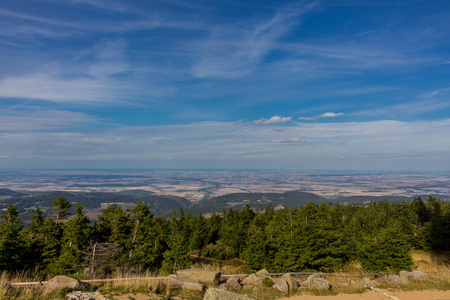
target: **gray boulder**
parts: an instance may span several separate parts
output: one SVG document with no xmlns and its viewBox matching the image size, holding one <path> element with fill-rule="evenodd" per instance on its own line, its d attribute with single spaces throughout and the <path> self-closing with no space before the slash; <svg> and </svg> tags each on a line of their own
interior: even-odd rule
<svg viewBox="0 0 450 300">
<path fill-rule="evenodd" d="M 298 282 L 290 273 L 286 273 L 280 278 L 283 278 L 288 284 L 289 288 L 289 292 L 293 292 L 295 290 L 299 287 L 299 283 Z"/>
<path fill-rule="evenodd" d="M 84 293 L 80 291 L 76 291 L 76 292 L 66 294 L 66 296 L 67 300 L 97 300 L 101 299 L 96 296 L 95 293 Z"/>
<path fill-rule="evenodd" d="M 44 290 L 47 291 L 53 291 L 60 290 L 64 288 L 67 288 L 76 290 L 80 290 L 84 289 L 89 285 L 76 279 L 65 276 L 56 276 L 49 280 L 44 286 Z"/>
<path fill-rule="evenodd" d="M 247 297 L 249 296 L 234 293 L 215 288 L 209 288 L 206 292 L 203 298 L 203 300 L 254 300 L 253 298 Z"/>
<path fill-rule="evenodd" d="M 390 283 L 398 286 L 402 284 L 402 282 L 400 276 L 396 275 L 391 275 L 389 276 L 388 277 L 388 282 Z"/>
<path fill-rule="evenodd" d="M 289 285 L 285 278 L 279 277 L 281 278 L 276 278 L 272 281 L 274 281 L 274 283 L 273 287 L 287 294 L 289 294 Z"/>
<path fill-rule="evenodd" d="M 221 273 L 217 271 L 206 270 L 200 269 L 182 269 L 184 270 L 180 270 L 176 271 L 176 275 L 179 277 L 188 279 L 194 281 L 200 282 L 208 284 L 212 284 L 217 285 L 219 282 L 221 275 Z"/>
<path fill-rule="evenodd" d="M 409 279 L 415 280 L 417 281 L 421 281 L 426 280 L 426 276 L 425 273 L 424 273 L 420 271 L 415 270 L 409 273 Z"/>
<path fill-rule="evenodd" d="M 355 286 L 360 287 L 377 287 L 377 286 L 376 282 L 367 278 L 365 279 L 364 279 L 355 284 Z"/>
<path fill-rule="evenodd" d="M 240 283 L 240 279 L 237 277 L 232 277 L 228 278 L 225 284 L 227 286 L 228 290 L 234 291 L 238 291 L 242 289 L 242 287 Z"/>
<path fill-rule="evenodd" d="M 400 271 L 399 273 L 400 281 L 402 285 L 406 285 L 409 284 L 409 272 L 407 271 Z"/>
<path fill-rule="evenodd" d="M 426 276 L 423 272 L 415 270 L 415 271 L 410 272 L 406 271 L 400 271 L 399 274 L 400 279 L 402 284 L 408 284 L 409 282 L 409 280 L 420 281 L 426 280 Z"/>
<path fill-rule="evenodd" d="M 262 280 L 266 277 L 262 276 L 257 276 L 254 274 L 249 275 L 249 276 L 242 280 L 242 284 L 245 285 L 250 285 L 259 287 L 263 287 L 263 285 Z"/>
<path fill-rule="evenodd" d="M 168 290 L 184 289 L 185 290 L 198 291 L 202 292 L 204 289 L 204 285 L 200 283 L 184 278 L 181 278 L 174 275 L 169 275 L 168 280 Z"/>
<path fill-rule="evenodd" d="M 242 286 L 242 291 L 251 292 L 257 290 L 259 290 L 259 287 L 256 287 L 252 285 L 245 284 L 243 285 Z"/>
<path fill-rule="evenodd" d="M 330 282 L 325 279 L 325 275 L 321 273 L 317 273 L 310 276 L 308 278 L 304 283 L 305 286 L 311 289 L 318 290 L 327 290 L 331 289 L 331 285 Z"/>
<path fill-rule="evenodd" d="M 378 284 L 388 284 L 390 283 L 389 279 L 384 277 L 380 277 L 380 278 L 375 279 L 375 282 Z"/>
<path fill-rule="evenodd" d="M 255 274 L 258 275 L 269 275 L 269 273 L 265 268 L 263 269 L 262 269 L 256 272 Z"/>
</svg>

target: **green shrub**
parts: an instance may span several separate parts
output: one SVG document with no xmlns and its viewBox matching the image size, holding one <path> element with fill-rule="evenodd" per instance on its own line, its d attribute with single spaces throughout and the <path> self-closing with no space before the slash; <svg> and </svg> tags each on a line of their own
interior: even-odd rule
<svg viewBox="0 0 450 300">
<path fill-rule="evenodd" d="M 272 279 L 268 277 L 265 277 L 262 281 L 263 285 L 266 287 L 271 287 L 273 283 Z"/>
</svg>

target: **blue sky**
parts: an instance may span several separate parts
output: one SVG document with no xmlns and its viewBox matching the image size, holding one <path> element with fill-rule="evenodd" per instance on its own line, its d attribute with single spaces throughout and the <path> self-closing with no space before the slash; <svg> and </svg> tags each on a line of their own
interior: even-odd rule
<svg viewBox="0 0 450 300">
<path fill-rule="evenodd" d="M 447 171 L 450 163 L 450 2 L 446 0 L 427 1 L 341 0 L 291 1 L 222 1 L 12 0 L 1 0 L 0 6 L 0 169 L 94 169 L 98 168 L 257 169 L 404 171 Z"/>
</svg>

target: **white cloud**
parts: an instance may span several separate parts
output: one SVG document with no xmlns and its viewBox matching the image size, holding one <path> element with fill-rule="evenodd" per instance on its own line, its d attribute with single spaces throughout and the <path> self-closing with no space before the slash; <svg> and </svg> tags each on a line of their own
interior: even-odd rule
<svg viewBox="0 0 450 300">
<path fill-rule="evenodd" d="M 169 83 L 159 84 L 158 78 L 146 81 L 138 75 L 139 69 L 132 66 L 126 55 L 127 45 L 123 39 L 114 40 L 104 40 L 89 48 L 79 51 L 78 55 L 69 61 L 64 61 L 48 63 L 43 62 L 34 66 L 32 70 L 25 70 L 24 74 L 4 75 L 0 80 L 0 98 L 30 99 L 64 103 L 101 103 L 116 104 L 128 101 L 138 101 L 143 98 L 147 101 L 151 101 L 159 97 L 171 94 L 173 90 Z"/>
<path fill-rule="evenodd" d="M 62 128 L 59 132 L 0 132 L 1 155 L 8 156 L 2 164 L 5 167 L 34 167 L 45 167 L 49 164 L 54 167 L 78 166 L 80 168 L 96 166 L 113 167 L 134 167 L 141 168 L 150 167 L 201 168 L 205 167 L 218 168 L 281 168 L 302 170 L 306 167 L 312 169 L 402 169 L 443 169 L 450 163 L 448 152 L 450 148 L 450 119 L 431 122 L 410 122 L 388 121 L 333 123 L 302 123 L 287 127 L 282 131 L 274 131 L 272 127 L 258 126 L 252 123 L 233 123 L 212 122 L 177 125 L 112 128 L 94 131 L 87 131 Z M 301 144 L 301 147 L 293 147 L 292 144 Z"/>
<path fill-rule="evenodd" d="M 298 138 L 292 138 L 288 139 L 275 139 L 272 141 L 273 143 L 286 144 L 307 143 L 306 142 L 308 141 Z"/>
<path fill-rule="evenodd" d="M 316 120 L 320 118 L 330 118 L 334 117 L 343 116 L 344 114 L 345 113 L 341 113 L 327 112 L 328 113 L 324 113 L 316 117 L 299 117 L 298 120 L 305 120 L 307 121 L 312 120 Z"/>
<path fill-rule="evenodd" d="M 342 116 L 345 114 L 343 113 L 338 113 L 330 112 L 326 112 L 328 113 L 324 113 L 319 116 L 319 118 L 326 118 L 335 117 Z"/>
<path fill-rule="evenodd" d="M 319 118 L 317 117 L 300 117 L 297 119 L 302 120 L 315 120 Z"/>
<path fill-rule="evenodd" d="M 81 103 L 92 102 L 113 101 L 118 98 L 116 92 L 123 93 L 123 88 L 118 87 L 111 81 L 103 79 L 81 78 L 74 78 L 70 79 L 64 78 L 59 74 L 41 74 L 37 73 L 18 77 L 11 77 L 5 78 L 0 81 L 0 97 L 9 98 L 18 98 L 33 99 L 60 102 L 77 102 Z"/>
<path fill-rule="evenodd" d="M 291 117 L 284 117 L 278 116 L 274 116 L 269 119 L 268 120 L 264 119 L 259 120 L 255 122 L 255 124 L 262 125 L 271 125 L 285 123 L 291 120 L 293 118 Z"/>
</svg>

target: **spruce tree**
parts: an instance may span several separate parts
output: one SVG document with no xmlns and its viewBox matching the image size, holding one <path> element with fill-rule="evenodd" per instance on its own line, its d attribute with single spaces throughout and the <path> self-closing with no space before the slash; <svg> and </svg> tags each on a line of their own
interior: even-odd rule
<svg viewBox="0 0 450 300">
<path fill-rule="evenodd" d="M 0 224 L 0 269 L 5 270 L 17 270 L 24 267 L 23 261 L 26 247 L 24 237 L 22 233 L 23 225 L 16 206 L 8 205 L 5 214 L 1 215 L 2 222 Z"/>
</svg>

